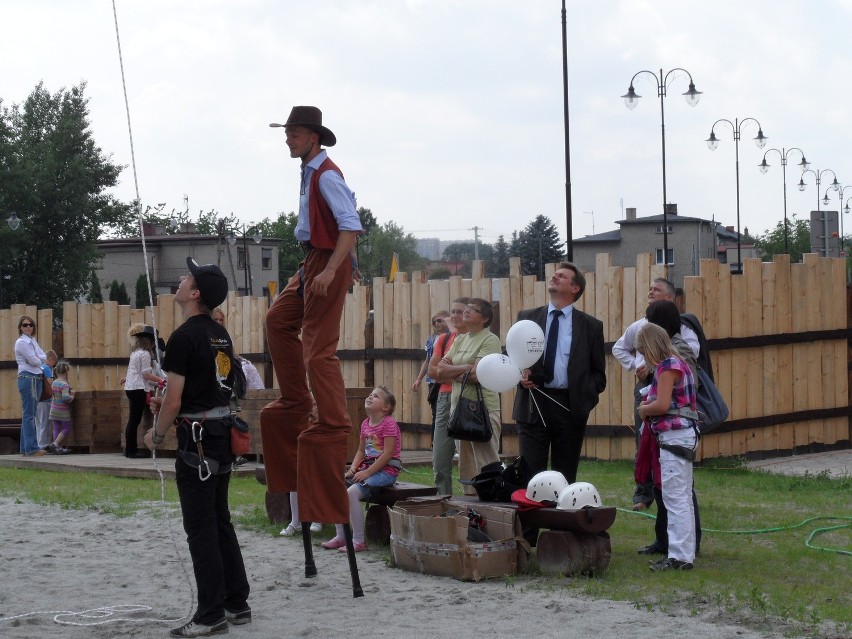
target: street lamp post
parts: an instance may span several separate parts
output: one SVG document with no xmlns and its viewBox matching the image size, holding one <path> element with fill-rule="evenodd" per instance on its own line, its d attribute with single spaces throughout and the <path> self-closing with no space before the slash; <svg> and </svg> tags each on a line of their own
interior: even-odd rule
<svg viewBox="0 0 852 639">
<path fill-rule="evenodd" d="M 780 151 L 776 148 L 772 148 L 766 151 L 760 165 L 758 165 L 760 171 L 764 174 L 768 171 L 771 165 L 767 163 L 766 158 L 769 153 L 774 151 L 779 154 L 781 159 L 783 180 L 784 227 L 783 232 L 785 253 L 789 254 L 788 220 L 787 211 L 786 180 L 786 170 L 788 154 L 792 151 L 798 151 L 801 156 L 801 161 L 798 165 L 802 171 L 808 170 L 809 165 L 801 149 L 797 147 L 786 149 L 782 147 Z"/>
<path fill-rule="evenodd" d="M 848 189 L 852 190 L 852 185 L 840 186 L 839 184 L 836 188 L 833 183 L 825 192 L 822 202 L 827 207 L 829 203 L 828 191 L 832 188 L 838 192 L 839 196 L 839 208 L 838 212 L 840 225 L 840 247 L 841 257 L 846 257 L 843 255 L 844 249 L 844 235 L 843 220 L 844 208 L 843 208 L 845 192 Z M 849 212 L 848 200 L 852 198 L 851 196 L 847 200 L 845 212 Z"/>
<path fill-rule="evenodd" d="M 852 196 L 846 199 L 845 204 L 842 208 L 840 213 L 841 217 L 841 222 L 844 214 L 850 214 L 850 201 L 852 201 Z M 844 239 L 845 238 L 841 237 L 841 246 L 845 245 L 844 244 Z M 847 269 L 847 281 L 848 279 L 848 267 Z M 842 198 L 841 203 L 842 205 Z M 848 258 L 847 263 L 848 265 Z"/>
<path fill-rule="evenodd" d="M 664 75 L 661 68 L 658 76 L 655 72 L 644 70 L 635 73 L 631 79 L 628 92 L 622 96 L 628 109 L 634 109 L 638 104 L 639 95 L 635 92 L 633 82 L 640 75 L 647 74 L 653 77 L 656 83 L 658 96 L 660 100 L 661 124 L 662 172 L 663 216 L 663 238 L 664 242 L 663 261 L 664 265 L 668 267 L 668 242 L 667 207 L 666 156 L 664 102 L 667 92 L 667 86 L 670 75 L 678 71 L 684 72 L 689 78 L 689 90 L 683 94 L 688 104 L 693 107 L 697 105 L 700 99 L 701 92 L 696 90 L 691 74 L 683 68 L 673 68 Z"/>
<path fill-rule="evenodd" d="M 258 229 L 256 224 L 246 229 L 245 225 L 237 225 L 227 238 L 229 245 L 234 246 L 237 240 L 235 231 L 240 231 L 242 236 L 243 248 L 245 262 L 244 266 L 245 290 L 247 295 L 253 296 L 253 279 L 250 275 L 250 260 L 247 241 L 247 237 L 253 229 L 255 234 L 252 234 L 252 238 L 256 244 L 260 244 L 263 238 L 262 234 Z"/>
<path fill-rule="evenodd" d="M 830 169 L 817 170 L 809 169 L 803 171 L 798 184 L 798 189 L 803 192 L 807 186 L 804 180 L 805 174 L 810 173 L 814 175 L 817 195 L 817 213 L 820 213 L 820 196 L 819 196 L 821 180 L 824 173 L 831 173 L 833 177 L 833 182 L 827 187 L 833 190 L 837 190 L 841 187 L 834 171 Z M 823 249 L 827 258 L 829 254 L 829 239 L 827 219 L 824 221 L 825 243 L 824 241 L 825 248 Z"/>
<path fill-rule="evenodd" d="M 6 221 L 11 231 L 15 231 L 20 227 L 21 221 L 15 212 L 11 212 L 10 216 Z M 3 279 L 4 277 L 0 271 L 0 309 L 4 308 L 3 289 Z"/>
<path fill-rule="evenodd" d="M 759 121 L 754 118 L 746 118 L 742 120 L 736 119 L 732 122 L 727 119 L 723 118 L 716 121 L 711 128 L 710 136 L 706 141 L 709 148 L 712 151 L 718 148 L 719 142 L 715 135 L 715 126 L 720 123 L 724 122 L 732 127 L 735 146 L 736 197 L 737 235 L 737 273 L 742 273 L 741 240 L 740 215 L 740 189 L 739 166 L 739 143 L 743 124 L 750 122 L 754 122 L 758 127 L 758 134 L 754 139 L 755 143 L 758 148 L 763 148 L 766 143 L 766 137 L 763 133 Z"/>
</svg>

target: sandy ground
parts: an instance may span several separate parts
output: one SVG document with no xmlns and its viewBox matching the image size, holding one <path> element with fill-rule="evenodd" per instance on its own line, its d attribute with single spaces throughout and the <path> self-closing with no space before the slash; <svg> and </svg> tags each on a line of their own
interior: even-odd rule
<svg viewBox="0 0 852 639">
<path fill-rule="evenodd" d="M 344 637 L 443 638 L 596 637 L 657 639 L 690 635 L 711 638 L 749 639 L 783 637 L 780 633 L 757 631 L 735 625 L 720 615 L 690 616 L 689 611 L 647 612 L 627 603 L 580 598 L 549 581 L 526 576 L 515 579 L 511 588 L 502 580 L 471 583 L 407 572 L 386 565 L 387 551 L 379 548 L 357 555 L 365 597 L 353 599 L 346 555 L 316 548 L 318 577 L 305 579 L 301 539 L 274 538 L 239 530 L 252 591 L 253 623 L 231 628 L 230 637 Z M 0 499 L 0 559 L 3 570 L 0 592 L 0 636 L 7 638 L 47 638 L 164 637 L 194 609 L 194 588 L 185 540 L 177 513 L 167 516 L 155 505 L 150 513 L 124 518 L 92 512 L 72 511 Z"/>
</svg>

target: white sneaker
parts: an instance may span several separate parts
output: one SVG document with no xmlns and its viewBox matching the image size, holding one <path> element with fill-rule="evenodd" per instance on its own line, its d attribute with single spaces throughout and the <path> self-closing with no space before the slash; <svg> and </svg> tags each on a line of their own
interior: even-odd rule
<svg viewBox="0 0 852 639">
<path fill-rule="evenodd" d="M 301 530 L 296 526 L 291 521 L 285 528 L 280 531 L 280 536 L 289 537 L 296 535 Z"/>
<path fill-rule="evenodd" d="M 322 524 L 318 522 L 313 522 L 310 527 L 310 531 L 313 533 L 318 533 L 322 531 Z"/>
</svg>

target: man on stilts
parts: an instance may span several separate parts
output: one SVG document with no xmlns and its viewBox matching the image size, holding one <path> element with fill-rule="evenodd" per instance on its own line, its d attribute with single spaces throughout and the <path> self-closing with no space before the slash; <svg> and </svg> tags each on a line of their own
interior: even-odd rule
<svg viewBox="0 0 852 639">
<path fill-rule="evenodd" d="M 353 193 L 345 183 L 342 173 L 321 147 L 335 145 L 336 137 L 322 122 L 322 112 L 314 106 L 295 106 L 285 124 L 269 125 L 284 128 L 290 156 L 301 160 L 300 202 L 295 235 L 305 253 L 305 260 L 266 314 L 268 344 L 282 396 L 265 407 L 261 413 L 261 431 L 269 493 L 285 494 L 298 490 L 300 520 L 306 522 L 349 524 L 348 502 L 343 473 L 351 424 L 346 407 L 345 387 L 336 352 L 345 296 L 357 268 L 354 257 L 355 242 L 362 229 Z M 309 531 L 304 526 L 303 533 L 306 544 L 306 563 L 308 559 Z M 316 404 L 316 419 L 310 419 L 314 400 Z"/>
</svg>

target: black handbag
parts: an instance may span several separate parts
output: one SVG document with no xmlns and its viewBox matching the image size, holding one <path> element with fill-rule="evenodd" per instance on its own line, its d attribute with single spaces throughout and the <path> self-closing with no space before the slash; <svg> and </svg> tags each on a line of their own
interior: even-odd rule
<svg viewBox="0 0 852 639">
<path fill-rule="evenodd" d="M 441 383 L 436 381 L 429 385 L 429 389 L 427 397 L 427 402 L 431 405 L 435 405 L 439 396 Z"/>
<path fill-rule="evenodd" d="M 462 396 L 466 385 L 469 371 L 462 377 L 462 384 L 457 405 L 451 415 L 447 431 L 448 436 L 454 439 L 477 442 L 487 442 L 492 438 L 493 433 L 488 412 L 485 405 L 480 384 L 476 384 L 477 394 L 477 400 L 471 400 Z"/>
</svg>

